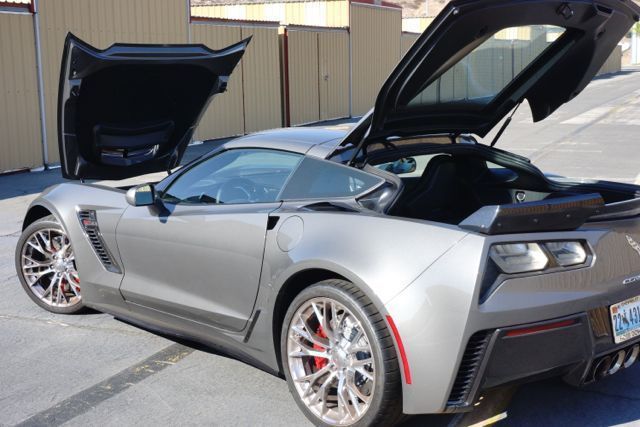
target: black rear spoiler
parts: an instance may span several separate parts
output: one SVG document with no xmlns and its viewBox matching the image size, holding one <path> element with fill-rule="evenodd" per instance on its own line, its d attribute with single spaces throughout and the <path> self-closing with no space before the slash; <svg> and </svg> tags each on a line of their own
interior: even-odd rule
<svg viewBox="0 0 640 427">
<path fill-rule="evenodd" d="M 599 214 L 605 204 L 603 198 L 598 194 L 594 193 L 532 202 L 513 204 L 485 206 L 479 209 L 460 223 L 460 227 L 467 230 L 489 235 L 513 233 L 575 230 L 584 224 L 591 216 Z"/>
</svg>

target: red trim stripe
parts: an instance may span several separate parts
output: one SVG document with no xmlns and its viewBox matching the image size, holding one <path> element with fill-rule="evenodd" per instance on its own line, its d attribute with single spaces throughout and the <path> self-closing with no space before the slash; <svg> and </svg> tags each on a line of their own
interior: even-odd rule
<svg viewBox="0 0 640 427">
<path fill-rule="evenodd" d="M 398 330 L 391 316 L 387 315 L 386 318 L 395 338 L 402 363 L 404 372 L 405 380 L 406 384 L 412 384 L 412 381 L 409 364 L 407 358 L 403 343 Z"/>
<path fill-rule="evenodd" d="M 556 329 L 558 329 L 576 324 L 578 319 L 569 319 L 565 320 L 526 328 L 519 329 L 515 329 L 507 331 L 505 335 L 507 337 L 513 337 L 531 334 L 538 332 L 546 331 Z"/>
</svg>

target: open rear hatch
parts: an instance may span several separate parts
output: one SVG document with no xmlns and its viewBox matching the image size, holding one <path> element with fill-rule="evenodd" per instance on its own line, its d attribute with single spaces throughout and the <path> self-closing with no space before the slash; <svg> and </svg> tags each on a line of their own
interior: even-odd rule
<svg viewBox="0 0 640 427">
<path fill-rule="evenodd" d="M 595 0 L 573 1 L 545 0 L 452 0 L 412 46 L 382 86 L 373 109 L 345 139 L 337 150 L 340 154 L 350 145 L 360 147 L 354 158 L 373 144 L 404 137 L 440 134 L 457 135 L 470 133 L 484 137 L 509 111 L 526 99 L 532 111 L 534 121 L 540 121 L 580 93 L 598 72 L 618 43 L 639 18 L 640 8 L 630 0 Z"/>
<path fill-rule="evenodd" d="M 115 44 L 105 50 L 98 50 L 69 33 L 65 42 L 61 71 L 58 102 L 58 140 L 63 177 L 71 179 L 121 179 L 153 172 L 170 170 L 179 164 L 184 152 L 203 113 L 214 95 L 225 91 L 229 77 L 245 52 L 249 38 L 217 52 L 202 45 L 165 45 Z"/>
</svg>

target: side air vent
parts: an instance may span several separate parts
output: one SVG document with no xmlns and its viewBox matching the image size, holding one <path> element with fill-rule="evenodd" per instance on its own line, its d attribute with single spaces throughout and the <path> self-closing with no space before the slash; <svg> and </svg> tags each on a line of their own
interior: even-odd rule
<svg viewBox="0 0 640 427">
<path fill-rule="evenodd" d="M 105 244 L 99 229 L 95 210 L 80 210 L 78 213 L 78 217 L 81 225 L 96 255 L 99 259 L 106 270 L 116 273 L 121 273 L 121 271 Z"/>
<path fill-rule="evenodd" d="M 468 343 L 461 362 L 460 367 L 446 406 L 455 407 L 467 406 L 474 402 L 469 402 L 471 392 L 473 390 L 482 361 L 484 355 L 491 336 L 491 331 L 480 331 L 471 336 Z"/>
</svg>

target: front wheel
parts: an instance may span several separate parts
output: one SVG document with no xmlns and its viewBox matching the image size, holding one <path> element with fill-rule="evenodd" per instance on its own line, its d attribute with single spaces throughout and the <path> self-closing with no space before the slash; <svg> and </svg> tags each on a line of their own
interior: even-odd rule
<svg viewBox="0 0 640 427">
<path fill-rule="evenodd" d="M 76 269 L 74 253 L 69 238 L 60 223 L 52 216 L 48 216 L 33 223 L 24 230 L 17 244 L 15 256 L 15 265 L 20 282 L 30 298 L 37 304 L 50 312 L 68 314 L 79 312 L 83 309 L 83 305 L 80 290 L 80 280 Z"/>
<path fill-rule="evenodd" d="M 285 375 L 291 392 L 298 405 L 310 421 L 320 426 L 349 426 L 394 425 L 402 417 L 400 372 L 393 342 L 384 320 L 364 293 L 351 283 L 341 280 L 327 280 L 313 285 L 302 291 L 291 304 L 285 317 L 281 337 L 281 351 Z"/>
</svg>

